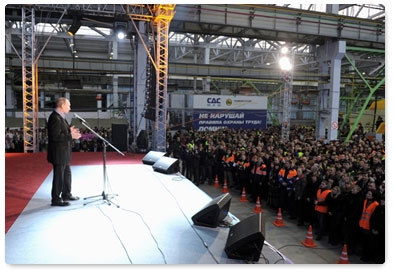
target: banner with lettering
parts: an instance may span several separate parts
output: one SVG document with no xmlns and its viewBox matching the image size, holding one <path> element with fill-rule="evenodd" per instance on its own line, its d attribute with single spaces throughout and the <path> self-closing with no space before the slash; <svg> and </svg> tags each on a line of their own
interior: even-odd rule
<svg viewBox="0 0 395 273">
<path fill-rule="evenodd" d="M 246 110 L 267 110 L 267 96 L 243 96 L 221 95 L 193 95 L 193 109 L 211 109 L 215 110 L 222 109 L 237 110 L 235 109 Z"/>
<path fill-rule="evenodd" d="M 213 111 L 206 110 L 200 109 L 202 110 L 193 110 L 193 127 L 199 131 L 215 131 L 222 128 L 239 129 L 261 129 L 266 130 L 266 126 L 267 110 L 221 110 L 217 112 Z"/>
</svg>

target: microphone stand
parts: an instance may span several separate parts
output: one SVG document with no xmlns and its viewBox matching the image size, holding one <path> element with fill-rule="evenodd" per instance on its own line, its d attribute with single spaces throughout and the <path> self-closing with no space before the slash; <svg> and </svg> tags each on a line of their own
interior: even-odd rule
<svg viewBox="0 0 395 273">
<path fill-rule="evenodd" d="M 107 175 L 106 162 L 106 154 L 107 144 L 111 147 L 116 151 L 123 156 L 125 156 L 125 154 L 120 151 L 116 148 L 110 143 L 91 128 L 87 125 L 85 120 L 79 118 L 80 122 L 90 131 L 97 137 L 102 140 L 103 144 L 103 190 L 101 195 L 97 195 L 84 198 L 84 200 L 85 200 L 93 198 L 97 198 L 97 200 L 95 200 L 88 202 L 84 203 L 84 205 L 95 202 L 100 200 L 104 200 L 108 205 L 114 204 L 118 209 L 120 206 L 114 203 L 111 199 L 112 199 L 116 196 L 118 196 L 118 194 L 107 194 L 106 191 L 108 179 Z"/>
</svg>

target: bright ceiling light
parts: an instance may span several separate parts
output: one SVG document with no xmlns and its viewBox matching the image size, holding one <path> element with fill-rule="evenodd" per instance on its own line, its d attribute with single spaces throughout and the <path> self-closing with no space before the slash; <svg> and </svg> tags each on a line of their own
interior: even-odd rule
<svg viewBox="0 0 395 273">
<path fill-rule="evenodd" d="M 120 30 L 117 34 L 117 38 L 121 40 L 125 38 L 126 36 L 125 32 L 121 31 Z"/>
<path fill-rule="evenodd" d="M 124 22 L 115 22 L 114 31 L 117 38 L 121 40 L 125 38 L 126 36 L 126 32 L 127 28 L 126 27 L 126 23 Z"/>
<path fill-rule="evenodd" d="M 282 55 L 283 54 L 287 54 L 289 52 L 289 48 L 287 47 L 282 47 L 281 50 Z"/>
<path fill-rule="evenodd" d="M 292 69 L 292 65 L 289 57 L 285 56 L 284 56 L 280 58 L 279 62 L 281 70 L 286 71 L 290 71 Z"/>
</svg>

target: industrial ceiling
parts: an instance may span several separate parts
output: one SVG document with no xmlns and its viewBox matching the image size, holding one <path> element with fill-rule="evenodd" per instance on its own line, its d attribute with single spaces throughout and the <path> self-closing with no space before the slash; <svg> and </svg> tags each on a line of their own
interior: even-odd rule
<svg viewBox="0 0 395 273">
<path fill-rule="evenodd" d="M 175 15 L 171 22 L 169 38 L 169 65 L 168 92 L 191 90 L 195 92 L 202 92 L 201 84 L 195 80 L 211 76 L 211 93 L 218 93 L 225 89 L 237 94 L 244 85 L 253 86 L 256 93 L 270 95 L 278 89 L 281 71 L 278 66 L 278 51 L 285 44 L 292 49 L 294 60 L 294 92 L 316 93 L 317 83 L 325 79 L 325 75 L 321 75 L 316 54 L 317 47 L 330 40 L 345 40 L 347 44 L 347 53 L 353 65 L 345 58 L 342 67 L 342 86 L 345 93 L 355 88 L 365 89 L 365 81 L 378 81 L 385 71 L 385 9 L 382 5 L 327 5 L 326 12 L 316 11 L 313 4 L 304 9 L 293 8 L 289 5 L 259 5 L 181 4 L 176 6 Z M 127 92 L 133 88 L 133 80 L 134 46 L 139 35 L 135 28 L 135 24 L 130 18 L 130 13 L 144 13 L 142 5 L 100 4 L 35 4 L 37 50 L 40 54 L 38 62 L 40 88 L 48 93 L 63 90 L 75 91 L 82 94 L 111 92 L 114 74 L 119 76 L 120 92 Z M 9 5 L 5 7 L 6 52 L 5 57 L 6 73 L 11 77 L 15 90 L 21 85 L 21 65 L 20 54 L 22 46 L 21 33 L 21 5 Z M 72 38 L 67 31 L 77 13 L 81 21 L 81 28 Z M 124 24 L 128 31 L 126 40 L 118 40 L 113 33 L 117 24 Z M 381 97 L 385 97 L 384 84 L 377 92 Z M 337 7 L 337 14 L 331 13 L 333 6 Z M 368 9 L 364 18 L 359 16 Z M 116 58 L 112 57 L 116 49 Z"/>
</svg>

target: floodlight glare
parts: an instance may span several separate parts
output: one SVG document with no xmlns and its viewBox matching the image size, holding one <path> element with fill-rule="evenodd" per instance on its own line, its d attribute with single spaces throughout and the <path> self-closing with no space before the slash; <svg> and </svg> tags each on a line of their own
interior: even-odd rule
<svg viewBox="0 0 395 273">
<path fill-rule="evenodd" d="M 121 40 L 125 38 L 126 36 L 126 35 L 123 31 L 119 31 L 117 34 L 117 38 Z"/>
<path fill-rule="evenodd" d="M 283 54 L 287 54 L 289 51 L 288 47 L 282 47 L 281 50 L 282 55 Z"/>
<path fill-rule="evenodd" d="M 292 65 L 289 58 L 290 57 L 284 56 L 280 58 L 279 62 L 281 70 L 286 71 L 290 71 L 292 69 Z"/>
<path fill-rule="evenodd" d="M 126 36 L 126 24 L 122 22 L 115 22 L 115 24 L 114 31 L 117 38 L 121 40 L 125 38 Z"/>
</svg>

